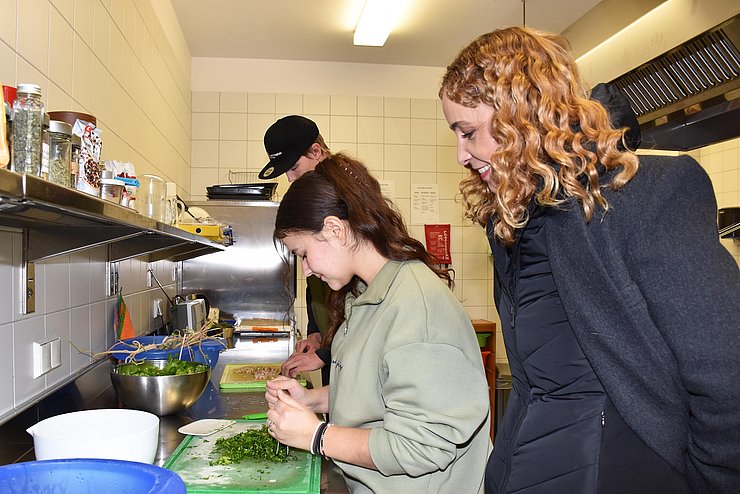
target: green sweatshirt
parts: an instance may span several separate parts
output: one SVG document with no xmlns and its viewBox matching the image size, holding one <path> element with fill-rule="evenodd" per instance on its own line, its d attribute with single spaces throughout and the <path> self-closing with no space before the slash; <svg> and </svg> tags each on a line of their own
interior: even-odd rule
<svg viewBox="0 0 740 494">
<path fill-rule="evenodd" d="M 342 426 L 372 429 L 369 441 L 370 454 L 378 471 L 338 462 L 351 493 L 440 493 L 469 494 L 482 493 L 486 463 L 490 453 L 488 389 L 480 351 L 470 319 L 450 289 L 422 263 L 389 261 L 359 297 L 348 295 L 345 308 L 346 320 L 333 339 L 329 412 L 332 422 Z"/>
</svg>

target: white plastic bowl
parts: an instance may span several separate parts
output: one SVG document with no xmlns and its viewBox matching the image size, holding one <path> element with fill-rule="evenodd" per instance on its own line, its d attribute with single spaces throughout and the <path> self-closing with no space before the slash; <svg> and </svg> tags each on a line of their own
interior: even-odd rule
<svg viewBox="0 0 740 494">
<path fill-rule="evenodd" d="M 155 460 L 159 437 L 159 418 L 152 413 L 128 409 L 98 409 L 68 413 L 48 418 L 27 429 L 33 437 L 36 460 L 75 458 L 96 458 L 133 461 L 152 464 Z"/>
</svg>

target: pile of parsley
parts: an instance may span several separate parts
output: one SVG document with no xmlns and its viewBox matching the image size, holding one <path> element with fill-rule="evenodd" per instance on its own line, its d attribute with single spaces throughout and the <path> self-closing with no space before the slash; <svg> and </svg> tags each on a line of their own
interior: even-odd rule
<svg viewBox="0 0 740 494">
<path fill-rule="evenodd" d="M 279 463 L 296 460 L 295 456 L 289 454 L 284 446 L 277 447 L 277 442 L 268 432 L 267 427 L 263 425 L 260 429 L 250 429 L 230 437 L 224 437 L 217 439 L 213 451 L 218 455 L 216 459 L 211 461 L 209 465 L 227 465 L 237 463 L 246 460 L 252 460 Z"/>
</svg>

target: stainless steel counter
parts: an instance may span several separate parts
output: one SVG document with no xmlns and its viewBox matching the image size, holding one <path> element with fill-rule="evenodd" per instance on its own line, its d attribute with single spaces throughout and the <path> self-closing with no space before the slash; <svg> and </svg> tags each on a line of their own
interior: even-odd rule
<svg viewBox="0 0 740 494">
<path fill-rule="evenodd" d="M 154 464 L 161 466 L 185 437 L 177 430 L 182 426 L 199 419 L 210 418 L 240 419 L 247 414 L 267 411 L 267 407 L 263 392 L 225 391 L 218 388 L 226 363 L 252 363 L 281 361 L 287 357 L 291 342 L 287 339 L 240 341 L 233 347 L 222 352 L 218 362 L 212 372 L 210 381 L 204 393 L 196 403 L 180 414 L 160 417 L 160 428 L 159 445 Z M 109 376 L 110 362 L 103 362 L 82 378 L 68 387 L 60 395 L 47 398 L 50 402 L 33 413 L 26 413 L 0 427 L 0 464 L 34 460 L 32 440 L 24 429 L 47 417 L 80 409 L 126 407 L 120 401 L 110 382 Z M 321 494 L 344 494 L 348 492 L 340 471 L 329 461 L 322 459 Z"/>
<path fill-rule="evenodd" d="M 289 354 L 288 349 L 293 345 L 288 339 L 256 340 L 238 340 L 234 347 L 222 352 L 216 366 L 212 371 L 210 382 L 201 398 L 187 411 L 187 416 L 175 415 L 161 418 L 160 433 L 160 442 L 155 463 L 161 466 L 185 437 L 176 430 L 181 426 L 196 420 L 206 418 L 219 418 L 238 419 L 247 414 L 267 411 L 267 405 L 263 392 L 228 391 L 219 389 L 219 385 L 226 363 L 246 363 L 273 362 L 285 360 Z M 329 461 L 322 459 L 321 494 L 342 494 L 348 492 L 340 471 Z"/>
</svg>

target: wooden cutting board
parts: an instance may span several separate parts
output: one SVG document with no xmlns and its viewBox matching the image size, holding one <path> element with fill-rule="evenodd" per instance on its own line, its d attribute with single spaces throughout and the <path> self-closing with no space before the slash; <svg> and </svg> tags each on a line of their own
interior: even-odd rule
<svg viewBox="0 0 740 494">
<path fill-rule="evenodd" d="M 303 450 L 295 450 L 291 448 L 290 453 L 297 459 L 284 463 L 275 463 L 260 461 L 245 461 L 230 465 L 210 465 L 219 455 L 213 452 L 217 438 L 231 437 L 250 428 L 261 427 L 264 422 L 238 420 L 232 425 L 209 436 L 187 436 L 167 460 L 164 467 L 177 473 L 185 482 L 188 494 L 248 494 L 267 491 L 277 494 L 318 494 L 320 490 L 321 458 Z"/>
</svg>

